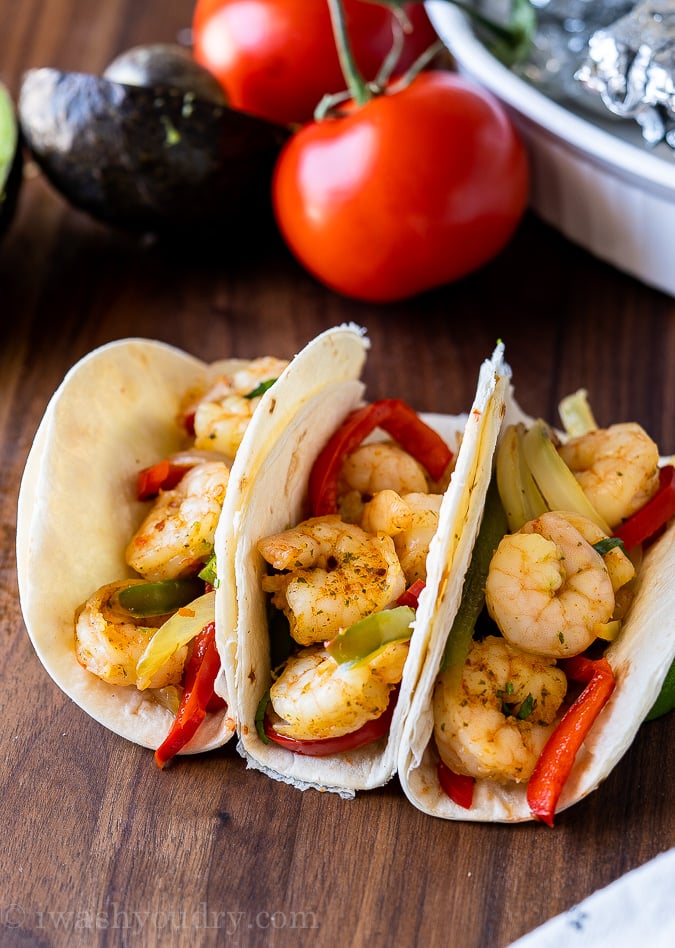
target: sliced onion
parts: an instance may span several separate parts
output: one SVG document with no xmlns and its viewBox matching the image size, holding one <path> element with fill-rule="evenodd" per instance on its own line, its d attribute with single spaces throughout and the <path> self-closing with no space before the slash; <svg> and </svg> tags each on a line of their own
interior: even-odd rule
<svg viewBox="0 0 675 948">
<path fill-rule="evenodd" d="M 575 512 L 594 522 L 607 536 L 611 536 L 613 531 L 589 501 L 576 478 L 558 452 L 544 423 L 537 420 L 523 437 L 522 446 L 526 462 L 550 510 Z"/>
<path fill-rule="evenodd" d="M 168 455 L 166 459 L 172 464 L 179 466 L 194 466 L 209 461 L 218 461 L 226 463 L 229 468 L 232 462 L 231 457 L 219 451 L 213 450 L 191 448 Z"/>
<path fill-rule="evenodd" d="M 137 664 L 137 687 L 141 690 L 147 688 L 158 670 L 167 663 L 177 650 L 190 642 L 205 626 L 214 621 L 215 615 L 215 591 L 211 590 L 176 612 L 157 630 L 150 640 Z"/>
</svg>

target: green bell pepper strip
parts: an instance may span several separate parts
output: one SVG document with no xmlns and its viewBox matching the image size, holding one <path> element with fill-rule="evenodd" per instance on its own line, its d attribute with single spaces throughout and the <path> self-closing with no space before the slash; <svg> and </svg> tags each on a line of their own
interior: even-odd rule
<svg viewBox="0 0 675 948">
<path fill-rule="evenodd" d="M 339 632 L 326 646 L 326 650 L 338 664 L 349 664 L 355 666 L 369 661 L 380 651 L 392 642 L 409 640 L 412 635 L 411 625 L 415 617 L 415 610 L 409 606 L 403 605 L 371 614 L 358 622 Z"/>
<path fill-rule="evenodd" d="M 477 620 L 483 610 L 485 599 L 485 584 L 492 556 L 501 539 L 508 530 L 507 518 L 499 494 L 496 477 L 493 477 L 488 488 L 482 521 L 472 554 L 471 562 L 465 580 L 460 605 L 447 640 L 440 671 L 452 670 L 452 683 L 454 687 L 459 687 L 464 666 L 470 649 Z M 442 790 L 456 804 L 466 809 L 472 807 L 475 778 L 466 775 L 458 774 L 439 761 L 437 768 L 437 776 Z"/>
<path fill-rule="evenodd" d="M 272 387 L 277 380 L 275 377 L 262 382 L 252 390 L 247 393 L 243 396 L 246 399 L 251 400 L 257 397 L 261 397 L 264 393 Z"/>
<path fill-rule="evenodd" d="M 344 459 L 361 444 L 363 440 L 377 428 L 384 430 L 405 450 L 424 466 L 433 480 L 440 480 L 452 459 L 452 453 L 440 435 L 422 421 L 415 411 L 401 400 L 388 399 L 372 403 L 352 412 L 334 433 L 316 459 L 310 475 L 308 491 L 310 509 L 313 516 L 329 515 L 337 512 L 337 491 L 339 475 Z"/>
<path fill-rule="evenodd" d="M 217 588 L 218 584 L 216 555 L 212 554 L 211 556 L 198 573 L 198 577 L 213 588 Z"/>
<path fill-rule="evenodd" d="M 453 677 L 459 685 L 463 668 L 470 649 L 476 623 L 483 609 L 485 601 L 485 586 L 491 560 L 497 546 L 508 529 L 507 519 L 499 495 L 496 480 L 493 476 L 488 489 L 481 525 L 475 542 L 469 567 L 465 579 L 459 608 L 447 639 L 440 671 L 453 670 Z"/>
<path fill-rule="evenodd" d="M 675 660 L 671 665 L 657 698 L 645 720 L 650 721 L 660 717 L 671 711 L 675 706 Z"/>
<path fill-rule="evenodd" d="M 560 662 L 560 666 L 571 680 L 583 682 L 586 686 L 579 696 L 566 712 L 548 740 L 536 764 L 527 786 L 527 801 L 533 816 L 552 827 L 557 803 L 574 763 L 576 756 L 592 726 L 612 694 L 615 687 L 614 673 L 607 659 L 591 660 L 580 655 Z"/>
<path fill-rule="evenodd" d="M 148 617 L 169 614 L 185 606 L 204 593 L 204 581 L 196 577 L 181 579 L 165 580 L 136 584 L 120 589 L 115 598 L 120 607 L 135 617 Z"/>
<path fill-rule="evenodd" d="M 620 547 L 623 551 L 624 547 L 623 541 L 616 537 L 608 537 L 591 544 L 594 550 L 604 557 L 608 553 L 615 548 Z"/>
</svg>

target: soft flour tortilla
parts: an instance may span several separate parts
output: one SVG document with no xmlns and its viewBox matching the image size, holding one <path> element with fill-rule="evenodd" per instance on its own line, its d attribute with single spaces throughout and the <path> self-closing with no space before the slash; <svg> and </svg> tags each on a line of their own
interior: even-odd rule
<svg viewBox="0 0 675 948">
<path fill-rule="evenodd" d="M 613 694 L 598 718 L 579 753 L 556 808 L 557 813 L 584 798 L 608 775 L 632 743 L 641 724 L 654 703 L 675 655 L 675 615 L 672 586 L 675 569 L 675 523 L 647 550 L 640 572 L 636 596 L 618 638 L 607 649 L 605 654 L 613 668 L 617 683 Z M 533 819 L 526 798 L 526 785 L 504 785 L 484 779 L 476 781 L 472 808 L 465 809 L 452 802 L 440 787 L 436 772 L 438 757 L 433 738 L 432 697 L 448 634 L 457 611 L 459 598 L 440 599 L 429 624 L 430 648 L 424 663 L 401 745 L 399 764 L 400 781 L 409 800 L 423 812 L 446 819 L 491 822 L 515 822 Z M 520 420 L 530 421 L 510 395 L 505 423 Z M 487 451 L 481 460 L 483 485 L 486 490 L 492 470 L 492 451 Z M 447 534 L 443 542 L 452 543 Z"/>
<path fill-rule="evenodd" d="M 216 375 L 242 367 L 246 360 L 226 360 L 210 366 L 177 349 L 155 341 L 132 339 L 114 342 L 90 353 L 72 368 L 52 398 L 36 434 L 23 475 L 18 504 L 17 559 L 20 598 L 26 626 L 37 655 L 56 684 L 86 712 L 110 730 L 141 745 L 156 749 L 167 735 L 174 715 L 133 687 L 111 686 L 85 670 L 77 663 L 74 646 L 74 611 L 101 585 L 134 575 L 124 561 L 124 549 L 149 508 L 135 497 L 136 472 L 185 446 L 176 422 L 182 398 L 189 389 L 206 383 Z M 184 751 L 192 754 L 222 745 L 234 734 L 234 723 L 230 711 L 209 715 Z"/>
<path fill-rule="evenodd" d="M 358 750 L 325 757 L 308 757 L 295 754 L 275 744 L 261 742 L 255 727 L 256 710 L 271 682 L 269 638 L 267 632 L 267 597 L 261 589 L 267 566 L 257 550 L 257 541 L 304 519 L 307 483 L 314 460 L 335 428 L 363 401 L 364 385 L 359 381 L 368 344 L 356 327 L 342 327 L 323 334 L 301 352 L 275 386 L 277 398 L 287 417 L 284 436 L 265 440 L 266 418 L 259 412 L 251 425 L 259 430 L 249 443 L 257 458 L 239 456 L 235 462 L 221 522 L 218 555 L 235 578 L 226 584 L 228 591 L 236 590 L 237 598 L 229 603 L 229 617 L 219 626 L 225 634 L 236 626 L 237 636 L 219 644 L 227 665 L 236 662 L 235 690 L 240 739 L 238 748 L 251 767 L 303 789 L 314 788 L 353 797 L 356 790 L 384 785 L 396 772 L 398 744 L 426 642 L 426 626 L 433 601 L 433 590 L 422 593 L 409 656 L 388 738 Z M 475 490 L 471 457 L 475 449 L 477 429 L 482 430 L 486 406 L 494 404 L 500 419 L 496 389 L 504 371 L 501 346 L 484 368 L 475 407 L 469 416 L 423 416 L 455 449 L 460 436 L 463 440 L 453 477 L 442 508 L 456 506 L 456 493 Z M 454 575 L 452 562 L 446 572 Z M 247 469 L 254 474 L 250 483 Z"/>
</svg>

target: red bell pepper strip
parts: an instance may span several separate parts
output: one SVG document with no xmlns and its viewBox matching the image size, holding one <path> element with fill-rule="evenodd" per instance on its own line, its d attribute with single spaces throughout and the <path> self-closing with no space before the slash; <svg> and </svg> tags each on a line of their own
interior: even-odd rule
<svg viewBox="0 0 675 948">
<path fill-rule="evenodd" d="M 265 735 L 269 740 L 286 748 L 299 755 L 320 757 L 327 756 L 357 749 L 371 743 L 388 734 L 398 696 L 398 688 L 392 692 L 387 709 L 377 718 L 371 720 L 355 731 L 337 737 L 312 740 L 300 740 L 277 733 L 267 713 L 265 715 L 263 725 Z"/>
<path fill-rule="evenodd" d="M 161 768 L 181 750 L 194 735 L 209 710 L 224 708 L 225 704 L 214 692 L 214 682 L 220 667 L 220 659 L 215 644 L 215 623 L 211 622 L 196 636 L 192 653 L 185 667 L 184 676 L 184 692 L 174 722 L 165 740 L 155 752 L 155 762 Z"/>
<path fill-rule="evenodd" d="M 417 609 L 419 604 L 419 597 L 425 586 L 425 581 L 418 579 L 400 595 L 396 602 L 400 606 L 408 606 L 414 609 Z"/>
<path fill-rule="evenodd" d="M 625 549 L 629 550 L 651 537 L 675 515 L 675 467 L 671 465 L 665 465 L 659 469 L 659 487 L 656 494 L 636 513 L 625 521 L 615 532 L 615 536 L 622 540 Z"/>
<path fill-rule="evenodd" d="M 437 768 L 437 773 L 440 785 L 447 796 L 456 804 L 465 809 L 471 809 L 473 802 L 473 795 L 475 783 L 475 778 L 465 775 L 456 773 L 446 766 L 443 762 L 439 760 Z"/>
<path fill-rule="evenodd" d="M 577 754 L 590 729 L 614 690 L 615 680 L 612 668 L 606 659 L 591 660 L 580 655 L 560 663 L 568 678 L 587 684 L 584 690 L 566 712 L 546 744 L 536 764 L 527 788 L 527 801 L 533 816 L 552 827 L 557 803 L 565 783 L 570 773 Z"/>
<path fill-rule="evenodd" d="M 153 498 L 158 494 L 160 489 L 169 490 L 175 487 L 190 468 L 190 465 L 176 465 L 165 459 L 155 464 L 142 470 L 137 474 L 137 500 L 144 500 Z"/>
<path fill-rule="evenodd" d="M 345 457 L 356 449 L 363 440 L 377 428 L 382 428 L 410 454 L 423 465 L 434 480 L 440 480 L 452 458 L 452 453 L 441 437 L 420 419 L 414 410 L 401 400 L 389 399 L 372 403 L 352 412 L 335 432 L 318 456 L 311 471 L 309 482 L 309 501 L 313 517 L 337 512 L 337 487 L 340 470 Z"/>
<path fill-rule="evenodd" d="M 188 435 L 193 436 L 195 435 L 195 428 L 196 406 L 188 409 L 183 413 L 182 420 L 182 424 Z"/>
</svg>

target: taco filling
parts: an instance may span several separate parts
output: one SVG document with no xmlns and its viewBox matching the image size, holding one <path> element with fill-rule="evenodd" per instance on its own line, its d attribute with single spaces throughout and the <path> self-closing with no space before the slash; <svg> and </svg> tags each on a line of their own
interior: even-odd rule
<svg viewBox="0 0 675 948">
<path fill-rule="evenodd" d="M 239 366 L 234 372 L 209 379 L 208 389 L 187 391 L 178 421 L 184 433 L 184 449 L 138 471 L 135 495 L 150 507 L 125 549 L 124 560 L 134 575 L 110 582 L 96 590 L 76 611 L 74 634 L 76 659 L 85 670 L 110 685 L 137 689 L 147 699 L 167 707 L 175 716 L 170 731 L 154 755 L 160 768 L 185 747 L 209 713 L 226 713 L 226 702 L 213 691 L 220 661 L 215 642 L 215 588 L 217 584 L 214 542 L 227 488 L 231 465 L 261 396 L 288 364 L 267 356 Z"/>
<path fill-rule="evenodd" d="M 603 653 L 621 635 L 639 580 L 643 544 L 649 543 L 675 513 L 672 466 L 660 467 L 658 447 L 637 423 L 623 423 L 599 430 L 582 391 L 564 402 L 561 413 L 568 437 L 562 441 L 544 422 L 510 424 L 503 432 L 497 449 L 495 472 L 459 611 L 454 621 L 432 696 L 433 737 L 438 757 L 438 778 L 441 788 L 458 805 L 470 810 L 476 780 L 508 787 L 525 784 L 527 803 L 532 816 L 552 825 L 556 807 L 579 750 L 617 685 L 614 669 Z"/>
<path fill-rule="evenodd" d="M 352 411 L 321 450 L 311 470 L 308 492 L 311 517 L 288 529 L 260 540 L 256 547 L 269 568 L 262 584 L 277 615 L 270 624 L 273 655 L 285 646 L 286 656 L 273 671 L 273 682 L 257 711 L 258 736 L 304 756 L 325 756 L 362 747 L 387 735 L 410 644 L 418 596 L 426 581 L 426 562 L 430 542 L 436 531 L 441 501 L 451 475 L 454 455 L 444 439 L 407 405 L 399 400 L 382 400 Z M 387 440 L 371 440 L 375 429 Z"/>
</svg>

